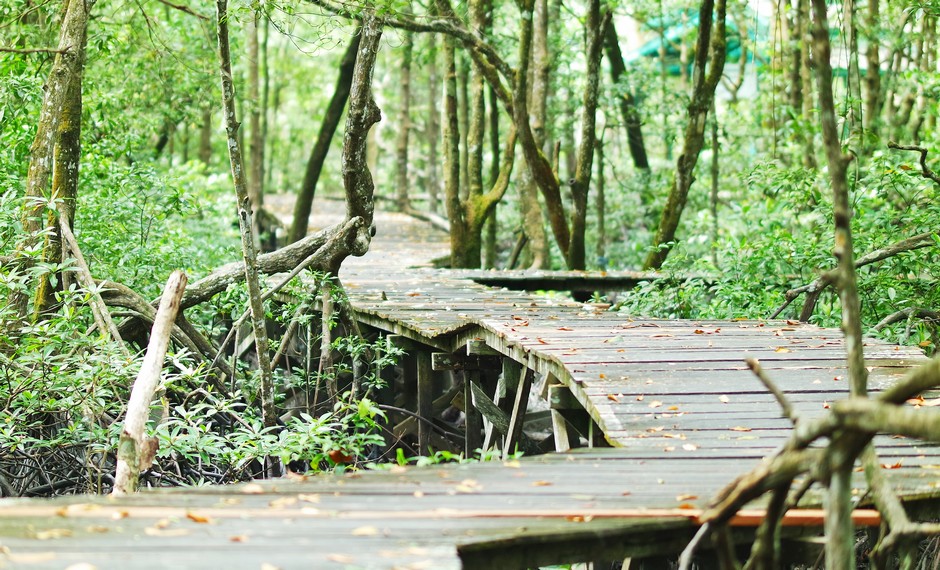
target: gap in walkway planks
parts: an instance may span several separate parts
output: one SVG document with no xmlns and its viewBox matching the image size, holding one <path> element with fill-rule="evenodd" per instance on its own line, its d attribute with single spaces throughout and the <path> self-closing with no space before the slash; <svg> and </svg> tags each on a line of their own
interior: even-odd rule
<svg viewBox="0 0 940 570">
<path fill-rule="evenodd" d="M 100 568 L 521 568 L 568 562 L 676 554 L 696 530 L 690 515 L 737 475 L 746 472 L 787 438 L 790 427 L 777 405 L 747 369 L 744 358 L 756 357 L 805 418 L 824 414 L 828 403 L 847 396 L 843 345 L 839 331 L 780 321 L 676 321 L 632 318 L 594 306 L 479 285 L 460 273 L 430 268 L 429 260 L 447 254 L 446 237 L 403 215 L 379 213 L 373 249 L 363 258 L 350 259 L 340 272 L 359 320 L 408 346 L 414 357 L 464 368 L 468 385 L 479 381 L 476 392 L 466 389 L 468 423 L 483 404 L 478 395 L 497 400 L 478 368 L 484 364 L 522 386 L 534 378 L 545 399 L 555 445 L 611 445 L 487 463 L 441 465 L 279 480 L 226 487 L 151 491 L 115 500 L 107 497 L 69 497 L 46 501 L 22 500 L 0 502 L 0 542 L 4 566 L 19 568 L 65 568 L 82 562 Z M 879 437 L 875 440 L 893 484 L 904 496 L 933 504 L 940 495 L 940 451 L 911 440 Z M 866 349 L 873 390 L 883 389 L 925 358 L 918 351 L 869 340 Z M 530 394 L 504 387 L 502 400 L 489 403 L 506 414 L 506 431 L 518 430 Z M 441 383 L 423 388 L 411 377 L 418 412 L 431 413 L 430 401 L 448 388 Z M 501 440 L 480 432 L 479 442 Z M 323 211 L 336 207 L 318 199 Z M 751 531 L 737 531 L 746 541 Z M 859 494 L 865 484 L 858 473 Z"/>
</svg>

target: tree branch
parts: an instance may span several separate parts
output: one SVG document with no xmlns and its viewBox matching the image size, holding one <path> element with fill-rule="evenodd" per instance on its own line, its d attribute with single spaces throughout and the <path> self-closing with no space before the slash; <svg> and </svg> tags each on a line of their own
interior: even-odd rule
<svg viewBox="0 0 940 570">
<path fill-rule="evenodd" d="M 922 147 L 911 145 L 903 145 L 893 142 L 889 142 L 888 147 L 892 149 L 919 152 L 920 156 L 921 176 L 931 180 L 937 184 L 940 184 L 940 175 L 936 174 L 927 164 L 927 158 L 928 150 Z"/>
</svg>

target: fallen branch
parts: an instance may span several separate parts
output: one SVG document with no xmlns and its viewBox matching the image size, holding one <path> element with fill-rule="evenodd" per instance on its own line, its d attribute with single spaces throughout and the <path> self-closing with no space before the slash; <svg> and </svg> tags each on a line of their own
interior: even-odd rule
<svg viewBox="0 0 940 570">
<path fill-rule="evenodd" d="M 145 430 L 151 402 L 158 385 L 173 326 L 185 288 L 187 279 L 184 272 L 177 270 L 168 279 L 154 323 L 147 351 L 132 390 L 118 449 L 118 456 L 113 495 L 123 495 L 136 490 L 139 473 L 150 466 L 157 450 L 157 439 L 146 437 Z"/>
<path fill-rule="evenodd" d="M 885 317 L 872 328 L 877 332 L 888 326 L 895 323 L 912 318 L 919 318 L 927 321 L 931 321 L 936 323 L 940 323 L 940 312 L 918 307 L 908 307 Z"/>
</svg>

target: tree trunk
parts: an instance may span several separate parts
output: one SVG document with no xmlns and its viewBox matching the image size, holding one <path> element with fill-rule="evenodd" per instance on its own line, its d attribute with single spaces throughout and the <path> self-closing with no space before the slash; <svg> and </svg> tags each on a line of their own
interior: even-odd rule
<svg viewBox="0 0 940 570">
<path fill-rule="evenodd" d="M 652 244 L 653 249 L 645 260 L 644 269 L 659 269 L 670 251 L 688 195 L 689 190 L 694 180 L 693 172 L 704 144 L 707 117 L 714 98 L 715 90 L 723 71 L 726 52 L 725 26 L 726 0 L 703 0 L 699 14 L 699 35 L 697 41 L 693 79 L 693 93 L 688 109 L 688 122 L 686 126 L 682 152 L 679 157 L 671 190 L 663 212 L 658 230 Z M 717 17 L 713 31 L 713 12 Z M 706 75 L 706 61 L 709 65 Z"/>
<path fill-rule="evenodd" d="M 850 395 L 863 398 L 867 392 L 867 372 L 863 355 L 860 310 L 851 229 L 851 208 L 847 175 L 847 169 L 852 157 L 843 153 L 838 131 L 832 84 L 831 55 L 826 0 L 812 0 L 814 15 L 813 40 L 819 102 L 819 113 L 823 142 L 825 147 L 833 196 L 833 213 L 835 224 L 834 252 L 838 261 L 836 281 L 842 306 L 842 326 L 847 355 Z M 835 449 L 828 458 L 833 472 L 829 485 L 826 508 L 826 567 L 831 570 L 849 570 L 855 568 L 854 535 L 851 519 L 852 501 L 852 471 L 855 457 L 843 457 L 843 450 Z"/>
<path fill-rule="evenodd" d="M 381 120 L 381 113 L 373 97 L 371 85 L 373 72 L 382 33 L 381 25 L 372 13 L 367 13 L 363 19 L 361 30 L 361 41 L 355 65 L 349 98 L 349 110 L 347 114 L 344 137 L 342 164 L 343 178 L 346 197 L 347 220 L 361 217 L 362 223 L 349 250 L 349 255 L 362 256 L 368 251 L 373 231 L 374 199 L 374 186 L 368 163 L 367 138 L 372 126 Z M 330 272 L 336 274 L 339 269 L 340 258 Z"/>
<path fill-rule="evenodd" d="M 604 34 L 605 51 L 610 65 L 610 72 L 612 81 L 619 100 L 622 119 L 626 130 L 629 149 L 635 168 L 649 172 L 649 163 L 642 132 L 641 121 L 636 105 L 634 96 L 627 83 L 625 63 L 620 49 L 619 38 L 612 19 L 605 25 Z"/>
<path fill-rule="evenodd" d="M 499 106 L 495 90 L 489 86 L 489 112 L 490 152 L 491 156 L 489 186 L 493 187 L 497 182 L 500 172 L 499 117 Z M 495 206 L 488 218 L 485 226 L 484 253 L 484 268 L 491 269 L 496 267 L 497 254 L 498 222 L 497 210 Z"/>
<path fill-rule="evenodd" d="M 440 165 L 438 148 L 440 135 L 440 79 L 438 73 L 438 59 L 437 38 L 436 34 L 428 34 L 428 117 L 426 135 L 428 147 L 427 168 L 427 184 L 429 195 L 429 211 L 437 214 L 440 201 L 440 193 L 439 170 Z"/>
<path fill-rule="evenodd" d="M 531 109 L 534 143 L 543 150 L 546 143 L 547 95 L 552 62 L 549 53 L 548 35 L 549 31 L 549 18 L 547 0 L 536 0 L 534 8 L 534 22 L 531 61 L 533 68 L 531 90 Z M 549 247 L 542 217 L 542 209 L 538 199 L 538 187 L 527 168 L 520 183 L 523 231 L 527 241 L 531 269 L 542 269 L 550 266 Z"/>
<path fill-rule="evenodd" d="M 247 30 L 248 34 L 248 86 L 249 128 L 250 132 L 249 145 L 249 165 L 248 190 L 252 205 L 252 209 L 257 212 L 263 207 L 263 170 L 264 142 L 261 129 L 261 111 L 259 62 L 260 56 L 258 26 L 259 28 L 260 16 L 257 5 L 253 5 L 251 15 L 248 20 Z M 254 220 L 258 235 L 261 231 L 260 222 L 261 216 L 255 216 Z"/>
<path fill-rule="evenodd" d="M 413 51 L 413 34 L 409 31 L 403 31 L 402 56 L 400 95 L 399 128 L 396 149 L 396 175 L 397 203 L 399 210 L 404 211 L 410 209 L 409 188 L 410 181 L 408 176 L 409 160 L 409 135 L 411 127 L 410 112 L 412 55 Z"/>
<path fill-rule="evenodd" d="M 458 107 L 457 70 L 455 59 L 455 40 L 450 36 L 443 37 L 444 78 L 444 134 L 443 138 L 444 174 L 444 189 L 445 207 L 450 224 L 451 267 L 462 267 L 464 259 L 461 252 L 473 244 L 466 244 L 465 228 L 460 193 L 460 141 Z"/>
<path fill-rule="evenodd" d="M 597 166 L 596 183 L 595 206 L 597 222 L 597 240 L 595 246 L 595 253 L 600 270 L 607 270 L 606 253 L 607 236 L 606 227 L 606 206 L 604 164 L 604 143 L 603 136 L 596 140 L 596 150 Z"/>
<path fill-rule="evenodd" d="M 198 156 L 200 161 L 207 166 L 210 164 L 212 152 L 212 107 L 208 106 L 203 109 L 200 131 L 200 138 Z"/>
<path fill-rule="evenodd" d="M 586 84 L 583 93 L 581 123 L 581 139 L 577 155 L 577 163 L 573 182 L 571 186 L 573 202 L 571 229 L 571 239 L 567 253 L 567 264 L 569 269 L 579 270 L 586 269 L 586 223 L 588 207 L 588 200 L 596 139 L 596 114 L 600 77 L 600 61 L 602 53 L 604 30 L 611 17 L 609 11 L 602 16 L 601 11 L 600 0 L 590 0 L 586 22 L 587 37 L 586 46 L 587 63 Z"/>
<path fill-rule="evenodd" d="M 261 377 L 260 398 L 264 427 L 275 428 L 278 419 L 275 408 L 273 383 L 267 337 L 265 313 L 261 297 L 260 282 L 253 236 L 252 209 L 238 135 L 239 124 L 236 117 L 228 26 L 227 0 L 217 0 L 217 28 L 223 112 L 232 176 L 236 194 L 246 282 L 248 290 L 252 326 Z"/>
<path fill-rule="evenodd" d="M 43 239 L 43 259 L 53 260 L 61 258 L 61 239 L 58 235 L 55 212 L 45 210 L 49 199 L 64 199 L 68 204 L 70 215 L 74 217 L 74 194 L 77 186 L 81 107 L 81 94 L 89 14 L 95 0 L 69 1 L 64 6 L 57 53 L 44 88 L 44 95 L 35 137 L 30 150 L 30 161 L 27 172 L 25 197 L 22 212 L 23 243 L 18 247 L 17 257 Z M 52 292 L 47 276 L 37 286 L 34 310 L 36 317 L 47 308 L 52 299 Z M 26 293 L 18 293 L 11 296 L 10 302 L 21 318 L 26 318 L 30 300 Z M 56 158 L 75 158 L 74 164 L 58 164 Z M 53 192 L 63 192 L 67 194 L 50 193 L 49 184 L 53 177 Z M 40 230 L 46 230 L 46 237 L 40 237 Z"/>
<path fill-rule="evenodd" d="M 881 43 L 880 0 L 868 0 L 867 23 L 866 33 L 868 41 L 866 53 L 866 69 L 865 82 L 866 86 L 863 121 L 865 130 L 876 135 L 877 126 L 880 121 L 881 95 L 880 54 L 879 50 Z"/>
<path fill-rule="evenodd" d="M 360 44 L 361 30 L 357 28 L 341 61 L 336 85 L 322 122 L 318 137 L 308 160 L 303 181 L 294 206 L 293 219 L 288 239 L 289 244 L 303 239 L 308 230 L 309 218 L 318 181 L 332 140 L 341 118 L 350 93 L 356 56 Z"/>
</svg>

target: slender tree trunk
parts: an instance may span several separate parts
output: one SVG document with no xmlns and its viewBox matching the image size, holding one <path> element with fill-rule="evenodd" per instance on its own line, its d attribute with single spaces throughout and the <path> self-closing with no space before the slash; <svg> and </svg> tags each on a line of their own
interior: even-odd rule
<svg viewBox="0 0 940 570">
<path fill-rule="evenodd" d="M 402 57 L 400 95 L 399 128 L 396 146 L 396 177 L 397 199 L 398 208 L 402 211 L 410 209 L 409 188 L 409 136 L 411 128 L 410 110 L 411 88 L 411 75 L 413 44 L 413 34 L 409 31 L 404 31 L 401 49 Z"/>
<path fill-rule="evenodd" d="M 260 212 L 263 207 L 263 141 L 261 129 L 260 82 L 259 63 L 260 55 L 259 28 L 260 16 L 258 3 L 252 3 L 252 13 L 248 19 L 247 27 L 248 37 L 248 99 L 245 103 L 249 109 L 249 156 L 248 191 L 253 211 L 258 214 L 253 217 L 255 239 L 260 240 L 262 232 L 265 230 Z"/>
<path fill-rule="evenodd" d="M 859 56 L 856 17 L 856 7 L 855 0 L 843 0 L 843 26 L 844 40 L 848 49 L 848 65 L 846 81 L 847 93 L 847 109 L 843 125 L 845 135 L 843 140 L 856 135 L 859 127 L 862 123 L 862 109 L 861 76 L 859 68 Z"/>
<path fill-rule="evenodd" d="M 465 200 L 469 194 L 469 187 L 468 162 L 469 158 L 468 145 L 470 105 L 469 95 L 470 71 L 470 61 L 460 52 L 455 52 L 457 70 L 458 100 L 458 113 L 460 145 L 460 197 Z"/>
<path fill-rule="evenodd" d="M 232 175 L 237 199 L 239 227 L 241 233 L 244 267 L 249 297 L 252 327 L 261 378 L 260 397 L 264 427 L 273 428 L 278 424 L 274 398 L 274 391 L 267 337 L 265 312 L 263 307 L 254 238 L 252 234 L 252 206 L 238 136 L 239 125 L 235 112 L 235 98 L 233 86 L 228 24 L 227 0 L 217 0 L 217 28 L 223 112 Z M 269 464 L 269 474 L 275 472 L 274 465 Z"/>
<path fill-rule="evenodd" d="M 595 206 L 597 222 L 597 240 L 595 246 L 595 253 L 600 270 L 606 270 L 607 266 L 606 257 L 607 234 L 606 227 L 606 206 L 604 164 L 604 144 L 603 135 L 596 140 L 596 159 L 597 164 Z"/>
<path fill-rule="evenodd" d="M 331 142 L 342 117 L 343 111 L 349 98 L 357 52 L 360 44 L 361 30 L 357 28 L 341 61 L 336 85 L 322 122 L 317 140 L 312 150 L 308 160 L 303 181 L 294 206 L 293 219 L 288 240 L 290 244 L 303 238 L 308 230 L 309 218 L 318 181 L 330 147 Z"/>
<path fill-rule="evenodd" d="M 548 87 L 552 62 L 549 53 L 549 13 L 547 0 L 535 0 L 534 12 L 533 41 L 531 60 L 533 68 L 531 90 L 531 107 L 533 138 L 537 147 L 544 150 L 546 142 L 547 102 Z M 531 269 L 542 269 L 550 266 L 549 248 L 542 215 L 542 210 L 538 197 L 538 186 L 527 168 L 520 182 L 523 229 L 527 242 Z"/>
<path fill-rule="evenodd" d="M 609 11 L 602 16 L 601 11 L 600 0 L 591 0 L 586 20 L 587 38 L 586 47 L 587 61 L 586 85 L 583 93 L 581 123 L 581 140 L 578 151 L 575 175 L 571 186 L 573 202 L 571 229 L 571 239 L 567 253 L 567 264 L 569 269 L 586 269 L 586 225 L 588 206 L 588 197 L 593 166 L 594 151 L 596 142 L 596 113 L 600 80 L 600 61 L 602 53 L 604 30 L 611 17 Z"/>
<path fill-rule="evenodd" d="M 632 91 L 627 83 L 626 68 L 620 48 L 619 39 L 612 18 L 604 28 L 604 41 L 605 49 L 610 68 L 611 78 L 618 97 L 622 119 L 626 130 L 629 149 L 635 168 L 645 171 L 649 171 L 649 163 L 644 142 L 640 117 Z"/>
<path fill-rule="evenodd" d="M 863 121 L 865 130 L 872 134 L 876 134 L 881 105 L 881 76 L 880 47 L 881 43 L 880 0 L 868 0 L 866 33 L 868 41 L 866 52 L 866 71 L 865 82 L 866 86 Z"/>
<path fill-rule="evenodd" d="M 426 135 L 428 147 L 427 168 L 427 181 L 429 196 L 429 211 L 437 214 L 440 201 L 440 192 L 439 171 L 440 165 L 438 148 L 440 135 L 440 79 L 438 73 L 438 59 L 437 34 L 428 34 L 428 117 Z"/>
<path fill-rule="evenodd" d="M 826 0 L 812 0 L 814 15 L 813 39 L 819 102 L 819 114 L 833 196 L 833 213 L 835 224 L 834 252 L 838 261 L 836 282 L 842 306 L 842 326 L 847 354 L 850 395 L 863 398 L 867 392 L 867 371 L 864 361 L 859 299 L 851 229 L 851 207 L 847 171 L 852 156 L 843 153 L 838 131 L 832 85 L 831 53 Z M 827 533 L 826 552 L 827 568 L 831 570 L 849 570 L 855 568 L 854 537 L 851 515 L 852 506 L 851 481 L 854 457 L 841 457 L 841 450 L 835 450 L 829 459 L 833 472 L 828 492 L 825 528 Z"/>
<path fill-rule="evenodd" d="M 455 40 L 450 36 L 443 37 L 444 78 L 444 134 L 443 138 L 444 172 L 444 191 L 446 211 L 450 222 L 451 266 L 460 267 L 463 261 L 454 254 L 466 245 L 464 232 L 463 211 L 460 194 L 460 139 L 458 107 L 457 69 L 455 59 Z"/>
<path fill-rule="evenodd" d="M 496 185 L 500 172 L 499 105 L 495 90 L 491 86 L 488 90 L 489 94 L 489 111 L 490 153 L 492 157 L 490 164 L 490 175 L 488 184 L 491 188 Z M 497 209 L 495 205 L 487 219 L 485 227 L 484 252 L 484 268 L 491 269 L 496 267 L 497 251 L 498 223 Z"/>
<path fill-rule="evenodd" d="M 679 157 L 673 182 L 653 243 L 653 247 L 644 264 L 645 269 L 659 269 L 670 251 L 688 195 L 689 190 L 694 180 L 693 173 L 703 146 L 708 113 L 714 99 L 715 90 L 723 71 L 726 53 L 725 25 L 726 9 L 726 0 L 703 0 L 699 14 L 699 36 L 697 41 L 692 96 L 688 109 L 688 122 L 686 126 L 682 152 Z M 713 31 L 713 13 L 717 18 Z M 706 61 L 709 69 L 706 75 Z"/>
<path fill-rule="evenodd" d="M 200 131 L 200 138 L 198 156 L 200 161 L 207 166 L 210 164 L 212 151 L 212 107 L 208 106 L 203 109 Z"/>
</svg>

